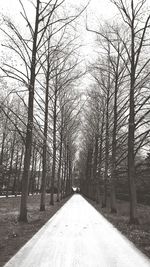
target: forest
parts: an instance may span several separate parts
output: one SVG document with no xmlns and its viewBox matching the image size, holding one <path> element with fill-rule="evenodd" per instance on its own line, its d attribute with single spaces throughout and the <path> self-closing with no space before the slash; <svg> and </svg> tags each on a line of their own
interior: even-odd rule
<svg viewBox="0 0 150 267">
<path fill-rule="evenodd" d="M 45 210 L 46 195 L 50 193 L 49 204 L 54 205 L 54 196 L 57 195 L 57 202 L 72 194 L 72 187 L 77 184 L 80 189 L 80 193 L 97 202 L 104 208 L 110 203 L 110 213 L 117 213 L 117 199 L 125 200 L 130 203 L 129 221 L 138 225 L 137 203 L 142 203 L 150 206 L 150 52 L 150 8 L 148 0 L 110 0 L 116 11 L 114 19 L 110 20 L 98 20 L 95 24 L 91 24 L 88 11 L 89 1 L 75 8 L 65 0 L 57 0 L 43 1 L 38 0 L 30 1 L 27 8 L 25 1 L 19 0 L 21 11 L 18 15 L 19 21 L 1 13 L 0 26 L 1 35 L 0 88 L 1 92 L 0 99 L 0 196 L 5 197 L 21 195 L 18 221 L 23 222 L 28 222 L 28 195 L 40 194 L 40 212 Z M 94 38 L 94 54 L 93 58 L 84 59 L 82 39 L 79 30 L 80 24 L 88 34 Z"/>
</svg>

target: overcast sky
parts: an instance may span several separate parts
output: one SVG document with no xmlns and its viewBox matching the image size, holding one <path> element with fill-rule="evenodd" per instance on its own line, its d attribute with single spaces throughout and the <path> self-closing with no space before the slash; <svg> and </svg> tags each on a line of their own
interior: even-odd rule
<svg viewBox="0 0 150 267">
<path fill-rule="evenodd" d="M 88 19 L 88 23 L 92 29 L 96 29 L 97 25 L 98 25 L 98 21 L 102 22 L 102 19 L 107 20 L 105 19 L 111 20 L 114 16 L 116 12 L 116 8 L 114 6 L 110 1 L 111 0 L 91 0 L 87 10 Z M 19 11 L 20 13 L 21 7 L 19 1 L 20 0 L 0 0 L 0 8 L 1 12 L 13 18 L 14 21 L 18 24 L 20 20 L 21 15 L 20 17 Z M 82 34 L 83 41 L 85 46 L 84 45 L 83 53 L 84 55 L 89 57 L 93 51 L 95 35 L 90 33 L 86 31 L 85 26 L 85 14 L 84 12 L 84 17 L 82 21 L 82 31 L 85 31 Z M 65 2 L 67 6 L 72 4 L 80 8 L 80 7 L 85 5 L 88 1 L 89 0 L 65 0 Z M 26 9 L 28 14 L 32 15 L 33 17 L 33 13 L 31 11 L 31 5 L 27 3 L 31 0 L 22 0 L 22 3 L 25 4 Z"/>
<path fill-rule="evenodd" d="M 96 12 L 96 15 L 101 15 L 105 17 L 111 17 L 112 15 L 112 11 L 114 10 L 113 6 L 110 2 L 109 0 L 91 0 L 89 7 L 91 9 L 95 12 Z M 19 0 L 1 0 L 0 3 L 0 10 L 5 12 L 7 11 L 11 13 L 16 13 L 18 10 L 20 5 L 19 4 Z M 75 4 L 80 5 L 82 3 L 86 3 L 86 0 L 75 0 L 77 1 L 71 0 L 65 0 L 73 3 L 77 3 Z M 22 0 L 23 3 L 27 2 L 29 0 Z"/>
</svg>

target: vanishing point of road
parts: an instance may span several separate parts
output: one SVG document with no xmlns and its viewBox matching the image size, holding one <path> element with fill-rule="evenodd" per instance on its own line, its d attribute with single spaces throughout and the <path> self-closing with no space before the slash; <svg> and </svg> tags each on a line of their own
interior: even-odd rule
<svg viewBox="0 0 150 267">
<path fill-rule="evenodd" d="M 68 201 L 41 229 L 26 245 L 19 250 L 19 252 L 3 267 L 150 267 L 150 261 L 129 241 L 117 230 L 101 215 L 79 194 L 74 194 Z"/>
</svg>

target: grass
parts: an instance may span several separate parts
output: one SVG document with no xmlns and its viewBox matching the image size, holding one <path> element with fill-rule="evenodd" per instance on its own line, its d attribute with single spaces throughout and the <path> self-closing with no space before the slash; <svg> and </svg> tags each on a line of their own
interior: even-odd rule
<svg viewBox="0 0 150 267">
<path fill-rule="evenodd" d="M 63 200 L 59 203 L 56 202 L 54 206 L 49 206 L 49 200 L 50 196 L 48 194 L 46 197 L 46 211 L 39 212 L 40 202 L 40 195 L 35 195 L 33 196 L 29 196 L 28 201 L 28 223 L 19 223 L 17 219 L 18 218 L 20 202 L 20 197 L 0 198 L 0 255 L 0 267 L 2 267 L 21 247 L 41 228 L 57 211 L 66 201 L 67 199 Z"/>
<path fill-rule="evenodd" d="M 135 246 L 139 249 L 146 255 L 150 258 L 150 206 L 142 205 L 143 204 L 138 204 L 138 211 L 139 225 L 133 225 L 129 224 L 129 202 L 125 201 L 117 200 L 117 214 L 111 214 L 110 211 L 109 204 L 107 208 L 101 208 L 101 204 L 96 204 L 94 201 L 88 200 L 105 218 L 109 221 L 124 235 L 132 242 L 136 245 Z"/>
</svg>

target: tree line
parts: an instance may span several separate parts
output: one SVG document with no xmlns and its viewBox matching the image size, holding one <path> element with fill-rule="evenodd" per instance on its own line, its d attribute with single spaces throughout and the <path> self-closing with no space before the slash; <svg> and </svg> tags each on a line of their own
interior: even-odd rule
<svg viewBox="0 0 150 267">
<path fill-rule="evenodd" d="M 104 22 L 91 27 L 86 17 L 86 30 L 92 33 L 96 37 L 97 55 L 87 64 L 85 72 L 80 61 L 80 50 L 81 46 L 76 28 L 78 19 L 83 13 L 86 6 L 75 12 L 71 10 L 67 13 L 65 1 L 51 0 L 46 2 L 37 0 L 31 3 L 31 8 L 35 17 L 29 18 L 26 9 L 21 0 L 19 0 L 22 10 L 21 14 L 22 28 L 6 16 L 2 17 L 1 32 L 4 36 L 2 46 L 5 52 L 1 59 L 1 91 L 0 118 L 1 122 L 0 133 L 1 142 L 0 159 L 0 193 L 8 196 L 10 192 L 16 195 L 21 192 L 21 199 L 19 221 L 27 221 L 27 205 L 28 195 L 37 192 L 41 193 L 40 211 L 45 210 L 45 193 L 50 191 L 50 204 L 54 205 L 54 193 L 57 193 L 57 201 L 70 194 L 72 185 L 74 165 L 76 166 L 79 172 L 81 192 L 92 199 L 102 203 L 102 207 L 106 207 L 110 198 L 111 212 L 117 212 L 117 199 L 120 181 L 123 190 L 129 190 L 130 210 L 130 223 L 138 223 L 137 202 L 137 184 L 140 179 L 138 175 L 141 171 L 140 162 L 149 149 L 150 122 L 149 118 L 150 112 L 149 106 L 150 96 L 149 90 L 150 78 L 149 36 L 150 16 L 148 10 L 148 1 L 124 0 L 109 0 L 116 8 L 118 14 L 112 22 Z M 84 97 L 78 88 L 82 78 L 87 72 L 90 77 L 90 83 Z M 79 150 L 79 160 L 75 163 L 77 149 Z M 84 105 L 81 104 L 84 98 Z"/>
<path fill-rule="evenodd" d="M 149 149 L 149 141 L 150 133 L 149 120 L 150 110 L 149 105 L 150 95 L 149 91 L 150 77 L 149 37 L 150 19 L 148 4 L 146 0 L 137 1 L 133 0 L 128 1 L 120 0 L 115 1 L 111 0 L 110 2 L 115 5 L 118 12 L 118 17 L 115 17 L 115 21 L 102 23 L 93 29 L 88 23 L 88 17 L 86 25 L 87 30 L 95 34 L 98 49 L 96 59 L 91 62 L 88 67 L 89 74 L 91 75 L 91 83 L 89 87 L 82 130 L 84 134 L 82 137 L 82 147 L 79 158 L 78 166 L 80 174 L 80 180 L 82 192 L 91 198 L 100 202 L 100 195 L 102 199 L 102 207 L 106 207 L 108 203 L 108 197 L 110 201 L 111 212 L 117 212 L 116 198 L 116 194 L 119 172 L 125 171 L 127 176 L 122 179 L 128 178 L 128 187 L 130 203 L 130 223 L 138 223 L 137 204 L 136 175 L 136 166 L 141 158 L 145 156 L 145 151 Z"/>
<path fill-rule="evenodd" d="M 21 192 L 21 200 L 19 216 L 19 221 L 27 221 L 27 205 L 28 195 L 37 192 L 41 193 L 40 211 L 45 210 L 45 196 L 46 192 L 50 192 L 50 204 L 54 206 L 54 193 L 57 193 L 57 201 L 71 193 L 72 177 L 72 165 L 75 157 L 76 149 L 75 141 L 76 137 L 76 132 L 79 122 L 78 113 L 79 115 L 78 104 L 80 99 L 80 95 L 77 91 L 78 82 L 84 72 L 80 69 L 78 36 L 75 30 L 76 22 L 85 9 L 85 7 L 77 11 L 71 9 L 68 15 L 65 4 L 65 0 L 61 1 L 57 0 L 43 1 L 37 0 L 29 4 L 33 15 L 31 19 L 23 2 L 19 0 L 21 7 L 21 27 L 15 24 L 11 18 L 3 15 L 1 26 L 1 32 L 3 35 L 3 41 L 2 46 L 7 53 L 3 54 L 1 60 L 1 95 L 0 114 L 1 126 L 0 130 L 1 138 L 0 166 L 1 170 L 0 179 L 0 192 L 8 196 L 10 192 L 16 195 Z"/>
</svg>

